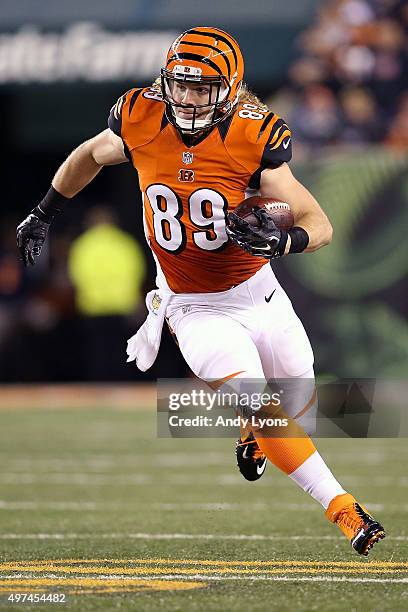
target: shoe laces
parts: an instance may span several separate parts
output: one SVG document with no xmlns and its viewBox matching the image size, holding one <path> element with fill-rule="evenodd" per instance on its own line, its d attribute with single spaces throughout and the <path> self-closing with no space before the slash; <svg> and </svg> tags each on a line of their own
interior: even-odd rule
<svg viewBox="0 0 408 612">
<path fill-rule="evenodd" d="M 237 445 L 240 446 L 248 446 L 249 450 L 248 453 L 250 458 L 254 460 L 254 461 L 261 460 L 265 458 L 265 454 L 261 451 L 257 442 L 256 439 L 247 439 L 244 441 Z M 250 446 L 248 445 L 256 445 L 254 446 Z"/>
<path fill-rule="evenodd" d="M 357 503 L 353 503 L 352 505 L 348 506 L 341 510 L 338 517 L 336 522 L 343 525 L 346 528 L 351 529 L 355 531 L 365 522 L 365 518 L 369 518 L 367 514 L 364 511 Z"/>
</svg>

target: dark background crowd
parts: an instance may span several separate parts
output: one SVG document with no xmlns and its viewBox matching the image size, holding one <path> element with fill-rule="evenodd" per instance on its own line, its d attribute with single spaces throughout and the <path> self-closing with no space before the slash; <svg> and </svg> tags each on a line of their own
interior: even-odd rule
<svg viewBox="0 0 408 612">
<path fill-rule="evenodd" d="M 88 133 L 74 143 L 50 144 L 38 137 L 38 148 L 25 144 L 19 128 L 30 103 L 26 100 L 20 117 L 18 108 L 25 91 L 20 83 L 17 90 L 0 84 L 0 107 L 4 121 L 4 145 L 1 152 L 3 199 L 0 236 L 0 382 L 152 380 L 160 376 L 180 377 L 188 370 L 166 329 L 157 364 L 146 374 L 139 373 L 133 364 L 125 364 L 126 340 L 145 319 L 144 294 L 154 286 L 154 264 L 143 238 L 140 194 L 137 190 L 137 173 L 127 164 L 103 170 L 100 176 L 74 200 L 68 210 L 56 220 L 40 261 L 34 268 L 24 269 L 16 251 L 15 227 L 46 192 L 55 170 L 74 146 L 95 132 Z M 293 131 L 295 144 L 294 162 L 319 163 L 327 150 L 361 150 L 362 156 L 371 147 L 381 147 L 403 157 L 408 151 L 408 3 L 401 0 L 329 0 L 314 3 L 312 14 L 293 39 L 286 40 L 292 51 L 287 66 L 268 80 L 252 82 L 250 71 L 246 75 L 249 86 L 257 91 L 275 112 L 285 117 Z M 135 84 L 148 84 L 142 80 L 136 83 L 112 83 L 102 89 L 101 84 L 84 90 L 99 116 L 106 112 L 119 94 Z M 30 95 L 47 107 L 46 114 L 55 122 L 58 109 L 53 108 L 49 84 L 31 84 Z M 74 125 L 80 115 L 82 90 L 78 87 L 77 99 L 68 113 Z M 67 96 L 75 97 L 75 83 L 58 88 Z M 285 284 L 285 267 L 276 266 L 279 279 Z"/>
<path fill-rule="evenodd" d="M 338 0 L 321 4 L 315 21 L 298 39 L 299 56 L 289 69 L 290 86 L 287 91 L 291 125 L 299 141 L 308 149 L 325 145 L 345 146 L 372 143 L 381 143 L 402 151 L 407 150 L 408 142 L 408 3 L 403 0 Z"/>
</svg>

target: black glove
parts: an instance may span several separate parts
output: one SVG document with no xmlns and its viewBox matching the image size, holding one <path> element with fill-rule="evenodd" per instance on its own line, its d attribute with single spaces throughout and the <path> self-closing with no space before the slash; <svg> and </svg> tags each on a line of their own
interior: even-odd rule
<svg viewBox="0 0 408 612">
<path fill-rule="evenodd" d="M 226 226 L 226 232 L 230 240 L 238 246 L 253 255 L 270 259 L 282 256 L 284 253 L 287 240 L 287 233 L 278 229 L 266 210 L 254 207 L 251 212 L 260 220 L 260 226 L 258 227 L 251 225 L 233 212 L 228 215 L 229 225 Z"/>
<path fill-rule="evenodd" d="M 38 258 L 47 235 L 50 223 L 39 217 L 43 216 L 39 210 L 35 207 L 23 222 L 18 226 L 16 231 L 17 239 L 17 245 L 21 255 L 21 258 L 25 267 L 35 264 L 35 258 Z"/>
</svg>

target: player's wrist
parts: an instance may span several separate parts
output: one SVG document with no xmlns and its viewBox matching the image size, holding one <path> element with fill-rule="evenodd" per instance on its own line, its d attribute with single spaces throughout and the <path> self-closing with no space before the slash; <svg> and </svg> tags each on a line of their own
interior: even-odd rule
<svg viewBox="0 0 408 612">
<path fill-rule="evenodd" d="M 274 258 L 279 257 L 283 257 L 281 256 L 285 255 L 288 242 L 289 236 L 288 232 L 284 230 L 279 231 L 280 235 L 279 242 L 275 250 L 275 252 L 273 256 Z"/>
<path fill-rule="evenodd" d="M 303 228 L 295 226 L 288 231 L 280 230 L 280 240 L 271 259 L 273 259 L 287 255 L 291 253 L 301 253 L 307 248 L 309 241 L 309 235 Z"/>
<path fill-rule="evenodd" d="M 51 185 L 51 186 L 47 193 L 38 205 L 34 208 L 32 212 L 37 215 L 39 219 L 47 223 L 51 223 L 55 216 L 56 215 L 61 213 L 70 199 L 64 196 L 60 193 Z"/>
<path fill-rule="evenodd" d="M 290 238 L 290 244 L 289 248 L 288 253 L 300 253 L 304 251 L 307 247 L 309 243 L 310 238 L 308 233 L 303 227 L 295 226 L 290 229 L 288 233 Z"/>
</svg>

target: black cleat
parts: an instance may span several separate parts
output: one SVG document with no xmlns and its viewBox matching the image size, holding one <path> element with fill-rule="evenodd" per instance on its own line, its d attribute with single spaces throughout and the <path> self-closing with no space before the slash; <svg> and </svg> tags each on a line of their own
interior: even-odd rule
<svg viewBox="0 0 408 612">
<path fill-rule="evenodd" d="M 385 532 L 383 526 L 370 515 L 357 502 L 355 505 L 355 511 L 361 520 L 361 524 L 359 530 L 351 540 L 352 547 L 360 554 L 367 556 L 374 544 L 385 537 Z"/>
<path fill-rule="evenodd" d="M 236 454 L 238 467 L 243 477 L 249 481 L 254 481 L 259 479 L 263 474 L 265 470 L 267 462 L 267 458 L 260 449 L 257 442 L 252 433 L 250 433 L 243 441 L 240 437 L 236 444 Z"/>
</svg>

